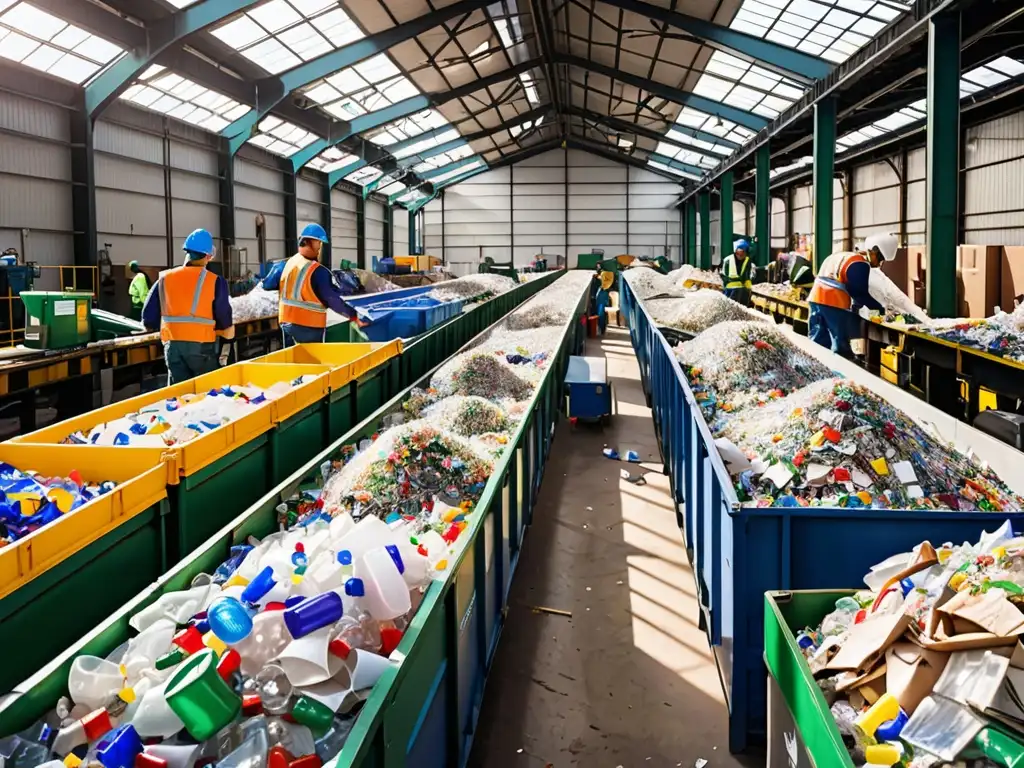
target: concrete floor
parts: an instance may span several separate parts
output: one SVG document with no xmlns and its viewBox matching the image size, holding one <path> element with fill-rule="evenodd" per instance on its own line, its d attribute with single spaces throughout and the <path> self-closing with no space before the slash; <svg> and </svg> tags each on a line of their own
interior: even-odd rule
<svg viewBox="0 0 1024 768">
<path fill-rule="evenodd" d="M 591 766 L 612 768 L 692 766 L 703 757 L 711 768 L 764 764 L 762 759 L 741 762 L 728 753 L 727 714 L 717 671 L 704 633 L 697 626 L 698 611 L 693 578 L 672 507 L 667 477 L 662 475 L 650 409 L 646 407 L 635 356 L 626 331 L 612 328 L 602 341 L 588 340 L 587 354 L 605 356 L 617 403 L 617 414 L 606 429 L 560 424 L 513 585 L 507 619 L 488 684 L 470 764 L 474 768 Z M 641 466 L 610 461 L 600 454 L 605 443 L 623 453 L 630 448 L 654 462 Z M 622 469 L 645 474 L 646 486 L 637 486 L 619 477 Z M 572 611 L 571 618 L 534 611 L 536 605 Z"/>
</svg>

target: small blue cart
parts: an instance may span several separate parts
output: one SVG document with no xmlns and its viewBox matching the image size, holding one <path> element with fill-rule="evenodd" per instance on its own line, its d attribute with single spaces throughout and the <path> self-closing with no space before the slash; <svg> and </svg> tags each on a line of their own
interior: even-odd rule
<svg viewBox="0 0 1024 768">
<path fill-rule="evenodd" d="M 570 356 L 565 382 L 567 391 L 567 413 L 570 418 L 590 420 L 606 420 L 611 416 L 612 410 L 611 387 L 607 380 L 607 366 L 605 358 L 575 356 Z"/>
</svg>

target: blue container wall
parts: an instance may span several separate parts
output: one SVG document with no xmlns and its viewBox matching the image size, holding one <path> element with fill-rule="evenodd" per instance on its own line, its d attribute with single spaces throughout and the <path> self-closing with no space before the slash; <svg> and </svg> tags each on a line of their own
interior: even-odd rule
<svg viewBox="0 0 1024 768">
<path fill-rule="evenodd" d="M 740 508 L 732 484 L 681 367 L 647 310 L 635 299 L 627 282 L 622 280 L 621 297 L 659 439 L 675 502 L 682 505 L 677 515 L 696 578 L 701 611 L 700 622 L 707 633 L 721 671 L 730 713 L 730 751 L 741 752 L 765 739 L 767 715 L 766 674 L 763 659 L 763 593 L 774 590 L 843 589 L 859 584 L 872 565 L 928 539 L 934 543 L 976 541 L 981 530 L 993 530 L 1010 518 L 1017 530 L 1024 529 L 1024 513 L 861 510 L 834 508 Z"/>
</svg>

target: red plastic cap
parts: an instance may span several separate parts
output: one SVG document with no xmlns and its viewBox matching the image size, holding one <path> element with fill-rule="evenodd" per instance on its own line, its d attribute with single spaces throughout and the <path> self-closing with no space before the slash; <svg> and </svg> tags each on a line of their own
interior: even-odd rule
<svg viewBox="0 0 1024 768">
<path fill-rule="evenodd" d="M 404 633 L 400 630 L 396 628 L 381 628 L 380 631 L 382 646 L 381 655 L 386 657 L 390 655 L 400 643 Z"/>
<path fill-rule="evenodd" d="M 105 709 L 100 708 L 83 717 L 80 721 L 83 727 L 86 738 L 90 742 L 94 742 L 114 728 L 110 718 L 109 714 Z"/>
<path fill-rule="evenodd" d="M 329 643 L 328 649 L 331 654 L 343 660 L 346 660 L 350 654 L 352 649 L 344 640 L 337 638 Z"/>
<path fill-rule="evenodd" d="M 168 762 L 164 759 L 144 751 L 136 755 L 134 764 L 135 768 L 167 768 Z"/>
<path fill-rule="evenodd" d="M 241 661 L 240 654 L 234 649 L 229 649 L 220 657 L 216 668 L 218 673 L 226 682 L 230 680 L 233 674 L 240 669 Z"/>
<path fill-rule="evenodd" d="M 172 643 L 186 651 L 186 653 L 192 654 L 196 653 L 205 647 L 202 635 L 194 625 L 192 625 L 177 633 L 172 639 Z"/>
<path fill-rule="evenodd" d="M 318 756 L 315 753 L 295 759 L 290 763 L 288 768 L 322 768 L 322 762 Z"/>
<path fill-rule="evenodd" d="M 268 753 L 267 764 L 267 768 L 288 768 L 294 757 L 283 747 L 278 745 L 271 748 Z"/>
<path fill-rule="evenodd" d="M 271 601 L 273 602 L 268 602 L 264 608 L 265 611 L 276 611 L 280 610 L 282 611 L 286 609 L 285 603 L 276 601 Z"/>
</svg>

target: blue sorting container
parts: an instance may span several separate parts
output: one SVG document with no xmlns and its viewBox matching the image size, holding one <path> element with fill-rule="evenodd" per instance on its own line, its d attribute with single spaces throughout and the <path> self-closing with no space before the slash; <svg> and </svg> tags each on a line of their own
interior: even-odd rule
<svg viewBox="0 0 1024 768">
<path fill-rule="evenodd" d="M 622 311 L 626 314 L 646 393 L 650 402 L 677 513 L 695 576 L 703 629 L 707 632 L 721 675 L 730 714 L 730 750 L 737 753 L 765 740 L 767 713 L 766 671 L 764 661 L 764 593 L 768 591 L 848 588 L 861 582 L 870 567 L 898 552 L 908 551 L 926 538 L 934 543 L 976 541 L 981 530 L 993 530 L 1009 518 L 1017 531 L 1024 529 L 1024 513 L 959 512 L 828 508 L 742 508 L 698 404 L 677 359 L 645 307 L 637 301 L 625 279 L 621 283 Z"/>
<path fill-rule="evenodd" d="M 400 338 L 407 339 L 418 335 L 462 312 L 463 300 L 443 302 L 426 295 L 435 287 L 434 285 L 348 298 L 348 303 L 358 311 L 361 321 L 371 323 L 359 329 L 370 341 L 388 341 Z"/>
</svg>

